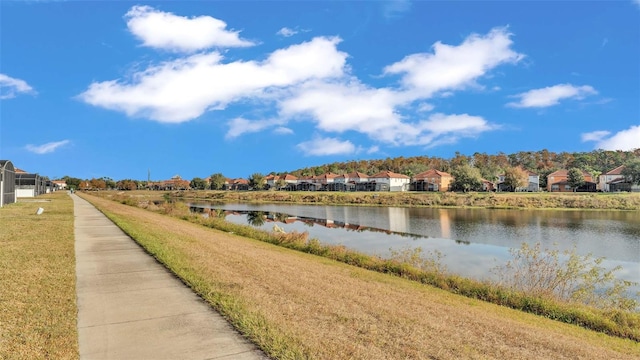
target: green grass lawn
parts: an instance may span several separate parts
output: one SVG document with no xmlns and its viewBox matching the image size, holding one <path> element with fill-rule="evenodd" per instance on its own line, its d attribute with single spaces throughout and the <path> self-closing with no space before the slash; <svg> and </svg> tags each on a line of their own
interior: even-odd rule
<svg viewBox="0 0 640 360">
<path fill-rule="evenodd" d="M 0 208 L 0 359 L 78 359 L 77 316 L 75 281 L 74 229 L 73 202 L 64 191 L 22 201 Z M 43 215 L 35 215 L 39 207 L 45 208 Z"/>
</svg>

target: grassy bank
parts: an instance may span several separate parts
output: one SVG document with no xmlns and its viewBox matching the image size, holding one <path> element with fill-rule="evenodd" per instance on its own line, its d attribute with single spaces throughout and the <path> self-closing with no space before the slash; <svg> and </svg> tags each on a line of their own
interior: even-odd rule
<svg viewBox="0 0 640 360">
<path fill-rule="evenodd" d="M 241 331 L 275 358 L 369 359 L 384 358 L 629 358 L 640 356 L 637 342 L 621 339 L 480 301 L 463 297 L 398 277 L 372 271 L 216 230 L 174 218 L 91 196 L 86 197 L 223 314 Z"/>
<path fill-rule="evenodd" d="M 640 193 L 478 193 L 457 193 L 449 192 L 445 193 L 429 192 L 381 192 L 377 193 L 365 192 L 296 192 L 274 191 L 249 191 L 245 192 L 227 191 L 181 191 L 171 193 L 171 196 L 194 199 L 230 202 L 259 202 L 334 205 L 351 205 L 417 207 L 463 207 L 521 209 L 595 209 L 640 210 Z"/>
<path fill-rule="evenodd" d="M 20 202 L 0 207 L 0 359 L 78 359 L 76 294 L 75 289 L 75 272 L 73 203 L 69 196 L 62 192 L 37 197 L 37 200 L 46 200 L 46 202 Z M 39 207 L 45 208 L 43 215 L 35 215 Z"/>
<path fill-rule="evenodd" d="M 127 205 L 136 206 L 170 215 L 198 224 L 296 250 L 324 257 L 377 272 L 390 274 L 435 287 L 454 293 L 527 312 L 612 335 L 640 341 L 640 314 L 618 309 L 598 309 L 548 296 L 519 292 L 490 283 L 471 280 L 457 276 L 445 274 L 432 266 L 426 271 L 402 262 L 367 255 L 339 246 L 322 244 L 316 240 L 308 240 L 306 234 L 294 233 L 284 234 L 264 231 L 248 226 L 230 223 L 213 216 L 207 218 L 191 213 L 185 203 L 163 203 L 159 206 L 140 197 L 132 197 L 127 194 L 101 194 Z"/>
</svg>

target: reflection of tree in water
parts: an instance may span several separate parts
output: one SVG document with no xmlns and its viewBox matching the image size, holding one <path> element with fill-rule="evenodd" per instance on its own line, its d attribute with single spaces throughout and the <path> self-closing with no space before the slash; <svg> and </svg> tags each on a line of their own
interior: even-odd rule
<svg viewBox="0 0 640 360">
<path fill-rule="evenodd" d="M 281 213 L 277 212 L 272 214 L 275 220 L 280 222 L 285 223 L 287 219 L 290 215 L 289 215 L 285 213 Z"/>
<path fill-rule="evenodd" d="M 248 211 L 247 214 L 247 222 L 251 225 L 257 227 L 264 225 L 265 221 L 265 216 L 266 218 L 265 212 L 261 211 Z"/>
<path fill-rule="evenodd" d="M 215 214 L 216 217 L 222 219 L 226 219 L 226 212 L 222 209 L 212 209 L 212 214 Z"/>
</svg>

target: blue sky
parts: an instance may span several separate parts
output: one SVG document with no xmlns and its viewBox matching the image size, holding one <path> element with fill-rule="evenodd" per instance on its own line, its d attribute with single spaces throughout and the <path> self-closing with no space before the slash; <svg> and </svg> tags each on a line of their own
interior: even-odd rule
<svg viewBox="0 0 640 360">
<path fill-rule="evenodd" d="M 247 177 L 256 172 L 284 171 L 339 161 L 422 155 L 451 158 L 457 150 L 464 154 L 547 150 L 561 152 L 640 148 L 640 1 L 505 2 L 463 1 L 196 1 L 129 2 L 125 1 L 0 1 L 0 158 L 10 160 L 21 169 L 55 178 L 67 175 L 83 178 L 100 177 L 146 179 L 148 169 L 153 180 L 165 179 L 177 174 L 189 179 L 220 172 L 229 177 Z"/>
</svg>

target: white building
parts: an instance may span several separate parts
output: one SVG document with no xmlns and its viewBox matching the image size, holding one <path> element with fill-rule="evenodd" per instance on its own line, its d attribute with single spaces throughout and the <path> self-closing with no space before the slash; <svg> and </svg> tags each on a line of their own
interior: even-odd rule
<svg viewBox="0 0 640 360">
<path fill-rule="evenodd" d="M 369 181 L 376 183 L 376 190 L 381 191 L 387 190 L 388 191 L 405 191 L 408 189 L 410 182 L 410 178 L 406 175 L 394 173 L 390 171 L 386 171 L 370 176 Z"/>
</svg>

